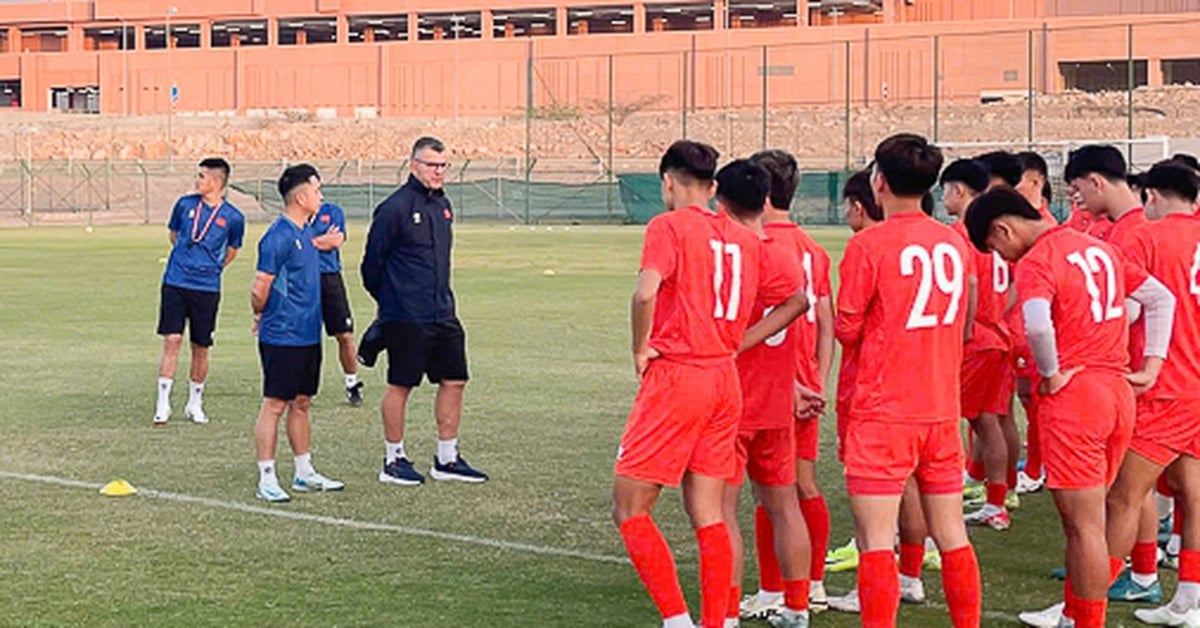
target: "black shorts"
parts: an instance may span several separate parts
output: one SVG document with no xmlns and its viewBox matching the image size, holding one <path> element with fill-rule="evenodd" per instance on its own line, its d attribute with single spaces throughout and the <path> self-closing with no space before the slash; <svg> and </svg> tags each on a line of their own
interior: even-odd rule
<svg viewBox="0 0 1200 628">
<path fill-rule="evenodd" d="M 431 383 L 438 383 L 444 380 L 453 381 L 468 381 L 468 373 L 465 350 L 465 332 L 457 318 L 447 321 L 431 323 L 391 322 L 383 324 L 385 343 L 388 356 L 387 382 L 391 385 L 410 388 L 420 385 L 423 376 L 427 376 Z"/>
<path fill-rule="evenodd" d="M 260 342 L 258 346 L 263 375 L 263 397 L 292 401 L 298 396 L 315 396 L 318 390 L 321 371 L 322 349 L 320 344 L 305 346 L 287 346 L 271 345 Z"/>
<path fill-rule="evenodd" d="M 329 337 L 354 332 L 353 315 L 348 300 L 343 278 L 340 272 L 334 273 L 322 273 L 320 279 L 321 283 L 322 315 L 326 332 Z"/>
<path fill-rule="evenodd" d="M 191 343 L 203 347 L 212 347 L 220 297 L 220 293 L 193 290 L 163 284 L 161 288 L 160 310 L 157 332 L 160 335 L 182 334 L 185 328 L 185 321 L 189 331 Z"/>
</svg>

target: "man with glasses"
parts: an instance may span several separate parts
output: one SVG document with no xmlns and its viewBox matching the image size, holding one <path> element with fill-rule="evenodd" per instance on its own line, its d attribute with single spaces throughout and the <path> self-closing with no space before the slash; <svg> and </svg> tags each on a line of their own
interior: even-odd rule
<svg viewBox="0 0 1200 628">
<path fill-rule="evenodd" d="M 443 186 L 449 167 L 443 142 L 431 137 L 419 138 L 412 149 L 409 180 L 380 204 L 374 211 L 361 268 L 364 286 L 378 304 L 378 321 L 382 327 L 388 359 L 387 388 L 381 401 L 386 453 L 380 482 L 411 486 L 423 484 L 424 476 L 416 470 L 406 454 L 403 441 L 407 400 L 412 389 L 425 377 L 438 386 L 434 407 L 438 444 L 430 475 L 437 480 L 483 483 L 489 476 L 471 467 L 460 455 L 457 448 L 464 392 L 468 378 L 464 330 L 455 313 L 455 304 L 449 281 L 453 214 Z"/>
</svg>

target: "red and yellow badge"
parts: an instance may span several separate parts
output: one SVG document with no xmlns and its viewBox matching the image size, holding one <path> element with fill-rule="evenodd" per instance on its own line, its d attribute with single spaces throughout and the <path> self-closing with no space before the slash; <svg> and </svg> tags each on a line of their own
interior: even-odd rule
<svg viewBox="0 0 1200 628">
<path fill-rule="evenodd" d="M 218 217 L 215 222 L 216 222 L 217 226 L 222 227 L 226 227 L 227 223 L 226 219 L 223 217 Z"/>
<path fill-rule="evenodd" d="M 327 215 L 321 215 L 320 218 L 320 222 L 325 223 L 327 224 L 331 222 L 331 216 L 326 214 Z"/>
<path fill-rule="evenodd" d="M 453 220 L 453 216 L 451 211 L 448 207 L 443 210 L 444 212 L 444 216 L 446 220 L 451 221 Z"/>
</svg>

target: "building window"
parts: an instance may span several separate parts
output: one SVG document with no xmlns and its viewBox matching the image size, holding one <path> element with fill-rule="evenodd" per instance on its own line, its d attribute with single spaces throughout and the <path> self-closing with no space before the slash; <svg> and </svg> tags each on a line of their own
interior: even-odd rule
<svg viewBox="0 0 1200 628">
<path fill-rule="evenodd" d="M 1200 59 L 1174 59 L 1162 61 L 1163 83 L 1167 85 L 1200 85 Z"/>
<path fill-rule="evenodd" d="M 754 0 L 728 0 L 728 28 L 755 28 L 789 26 L 795 26 L 797 22 L 797 0 L 776 0 L 772 1 Z"/>
<path fill-rule="evenodd" d="M 213 23 L 211 37 L 213 47 L 267 46 L 267 24 L 265 20 L 259 21 L 225 21 Z"/>
<path fill-rule="evenodd" d="M 545 8 L 543 9 L 527 9 L 497 10 L 493 11 L 493 37 L 498 38 L 505 38 L 555 35 L 557 31 L 557 17 L 555 8 Z"/>
<path fill-rule="evenodd" d="M 181 24 L 171 23 L 170 28 L 173 41 L 173 48 L 199 48 L 201 29 L 200 24 Z M 145 49 L 163 49 L 167 47 L 166 36 L 166 25 L 161 23 L 156 25 L 149 25 L 145 27 Z"/>
<path fill-rule="evenodd" d="M 128 24 L 122 25 L 118 24 L 93 28 L 84 29 L 84 47 L 88 50 L 131 50 L 136 48 L 136 30 L 134 26 Z"/>
<path fill-rule="evenodd" d="M 349 42 L 354 43 L 366 43 L 388 41 L 408 41 L 408 15 L 378 15 L 376 16 L 355 16 L 349 17 Z"/>
<path fill-rule="evenodd" d="M 1119 91 L 1128 89 L 1128 60 L 1114 60 L 1109 61 L 1075 62 L 1060 62 L 1059 65 L 1066 89 L 1088 92 Z M 1148 65 L 1146 60 L 1135 60 L 1133 68 L 1134 72 L 1134 87 L 1148 85 Z"/>
<path fill-rule="evenodd" d="M 464 13 L 427 13 L 418 15 L 418 32 L 420 40 L 476 39 L 482 37 L 482 14 L 478 12 L 466 12 Z"/>
<path fill-rule="evenodd" d="M 99 86 L 84 86 L 82 87 L 51 87 L 51 106 L 53 110 L 71 113 L 99 114 Z"/>
<path fill-rule="evenodd" d="M 0 80 L 0 108 L 15 108 L 20 107 L 21 85 L 21 80 Z"/>
<path fill-rule="evenodd" d="M 279 18 L 278 43 L 282 45 L 298 45 L 336 43 L 337 39 L 337 18 L 314 17 L 316 18 Z"/>
<path fill-rule="evenodd" d="M 634 9 L 632 5 L 618 6 L 568 7 L 568 25 L 569 33 L 573 35 L 619 33 L 634 33 Z"/>
<path fill-rule="evenodd" d="M 669 31 L 710 30 L 714 29 L 714 8 L 711 2 L 702 3 L 672 4 L 645 4 L 647 30 L 653 32 Z"/>
<path fill-rule="evenodd" d="M 21 29 L 21 50 L 25 52 L 62 52 L 67 50 L 67 27 L 40 28 Z"/>
</svg>

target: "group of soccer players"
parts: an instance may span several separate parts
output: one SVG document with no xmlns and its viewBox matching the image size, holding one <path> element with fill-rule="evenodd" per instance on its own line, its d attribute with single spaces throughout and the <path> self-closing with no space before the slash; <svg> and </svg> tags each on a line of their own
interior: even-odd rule
<svg viewBox="0 0 1200 628">
<path fill-rule="evenodd" d="M 1174 499 L 1180 583 L 1170 604 L 1135 613 L 1150 624 L 1200 626 L 1200 521 L 1190 516 L 1200 505 L 1200 218 L 1196 212 L 1198 176 L 1195 160 L 1177 156 L 1132 179 L 1120 150 L 1095 144 L 1072 152 L 1064 173 L 1074 212 L 1061 227 L 1051 214 L 1047 163 L 1036 154 L 996 152 L 944 165 L 941 151 L 918 135 L 900 134 L 880 143 L 871 166 L 846 181 L 846 219 L 854 231 L 841 261 L 836 313 L 831 300 L 829 255 L 787 217 L 799 174 L 793 157 L 771 150 L 718 167 L 716 150 L 697 142 L 677 141 L 660 160 L 665 213 L 648 223 L 631 313 L 634 363 L 641 382 L 617 455 L 612 512 L 635 568 L 668 628 L 693 626 L 670 549 L 650 515 L 663 486 L 680 486 L 699 546 L 702 628 L 737 626 L 740 617 L 766 618 L 774 626 L 809 626 L 809 614 L 829 607 L 859 612 L 864 626 L 894 626 L 900 600 L 923 601 L 919 576 L 929 536 L 937 547 L 951 624 L 977 627 L 982 616 L 980 569 L 965 524 L 1008 529 L 1018 494 L 1050 489 L 1066 535 L 1064 602 L 1021 617 L 1031 625 L 1104 626 L 1109 596 L 1157 588 L 1155 490 Z M 855 525 L 857 588 L 849 596 L 829 601 L 823 583 L 830 516 L 815 481 L 817 442 L 835 336 L 843 348 L 836 397 L 838 446 Z M 736 515 L 740 489 L 747 476 L 753 491 L 760 590 L 742 599 L 744 549 Z M 1012 409 L 1014 393 L 1028 416 L 1026 463 L 1019 471 L 1020 439 Z M 952 227 L 931 218 L 931 189 L 940 182 Z M 963 515 L 964 493 L 979 500 L 981 507 Z M 960 435 L 960 418 L 970 422 L 967 454 Z"/>
</svg>

